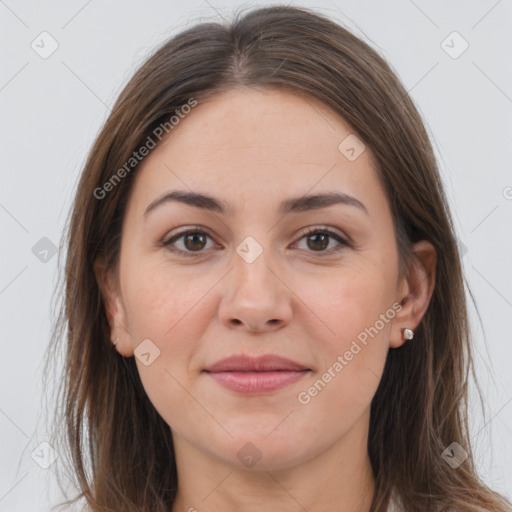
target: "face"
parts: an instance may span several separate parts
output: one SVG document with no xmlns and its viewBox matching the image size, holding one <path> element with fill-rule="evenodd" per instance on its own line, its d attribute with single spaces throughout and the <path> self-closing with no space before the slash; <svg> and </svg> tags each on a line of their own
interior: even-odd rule
<svg viewBox="0 0 512 512">
<path fill-rule="evenodd" d="M 341 118 L 317 101 L 278 91 L 239 89 L 217 95 L 195 107 L 172 131 L 169 137 L 144 159 L 138 171 L 123 224 L 118 290 L 111 310 L 118 350 L 126 357 L 134 355 L 147 396 L 170 427 L 175 441 L 235 466 L 248 468 L 249 458 L 258 459 L 258 468 L 274 469 L 289 467 L 311 458 L 342 440 L 350 431 L 367 429 L 370 403 L 380 381 L 388 349 L 399 344 L 400 301 L 402 297 L 394 229 L 388 201 L 377 176 L 370 151 L 356 144 L 353 131 Z M 222 372 L 204 371 L 231 355 L 258 358 L 267 354 L 293 361 L 297 368 L 274 360 L 275 367 L 243 367 L 238 363 Z M 187 201 L 161 197 L 172 192 L 206 195 L 214 199 Z"/>
</svg>

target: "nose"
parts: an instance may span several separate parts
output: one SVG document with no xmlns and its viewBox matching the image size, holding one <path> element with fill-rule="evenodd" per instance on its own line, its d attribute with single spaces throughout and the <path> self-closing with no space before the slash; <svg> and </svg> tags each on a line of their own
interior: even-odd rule
<svg viewBox="0 0 512 512">
<path fill-rule="evenodd" d="M 290 322 L 292 315 L 292 292 L 286 285 L 286 279 L 275 263 L 266 257 L 267 251 L 263 251 L 257 259 L 250 263 L 246 261 L 237 254 L 234 255 L 234 268 L 228 275 L 223 285 L 224 287 L 218 314 L 222 323 L 228 327 L 251 332 L 267 332 L 279 330 Z"/>
</svg>

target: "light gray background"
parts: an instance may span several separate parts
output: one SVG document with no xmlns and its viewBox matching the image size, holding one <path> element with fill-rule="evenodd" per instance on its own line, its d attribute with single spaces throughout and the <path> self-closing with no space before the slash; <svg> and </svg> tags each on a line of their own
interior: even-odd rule
<svg viewBox="0 0 512 512">
<path fill-rule="evenodd" d="M 53 466 L 43 470 L 30 455 L 47 438 L 44 422 L 40 420 L 42 357 L 50 332 L 50 302 L 56 277 L 57 256 L 41 262 L 31 250 L 45 236 L 58 246 L 64 221 L 79 173 L 92 143 L 122 87 L 151 50 L 169 36 L 201 20 L 229 16 L 241 3 L 189 0 L 185 7 L 174 0 L 141 2 L 85 0 L 47 2 L 0 0 L 1 67 L 0 72 L 1 151 L 0 230 L 2 243 L 0 272 L 1 342 L 0 371 L 0 511 L 48 511 L 59 494 L 53 482 Z M 472 308 L 478 374 L 489 413 L 484 420 L 472 394 L 471 429 L 478 468 L 485 482 L 512 499 L 512 377 L 510 369 L 512 339 L 508 323 L 512 315 L 511 229 L 512 213 L 512 175 L 511 170 L 512 120 L 512 0 L 459 1 L 393 0 L 388 2 L 347 0 L 330 1 L 291 3 L 316 8 L 347 26 L 377 49 L 393 66 L 418 106 L 431 133 L 463 246 L 468 248 L 463 259 L 466 276 L 477 301 L 484 328 L 485 338 Z M 469 43 L 469 48 L 456 59 L 448 55 L 440 44 L 455 30 Z M 60 46 L 45 60 L 30 47 L 33 40 L 42 47 L 39 34 L 47 30 Z M 250 2 L 246 7 L 268 5 L 264 2 Z M 462 41 L 446 42 L 458 50 Z"/>
</svg>

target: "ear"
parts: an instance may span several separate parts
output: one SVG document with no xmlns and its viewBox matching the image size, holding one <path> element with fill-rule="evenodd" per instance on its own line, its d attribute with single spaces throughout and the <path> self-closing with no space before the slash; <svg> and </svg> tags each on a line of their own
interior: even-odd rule
<svg viewBox="0 0 512 512">
<path fill-rule="evenodd" d="M 112 269 L 107 269 L 102 258 L 98 258 L 94 264 L 94 271 L 98 285 L 100 289 L 105 307 L 105 311 L 109 325 L 110 333 L 111 343 L 116 343 L 115 348 L 119 353 L 125 357 L 129 357 L 133 356 L 134 349 L 128 329 L 126 327 L 126 312 L 121 299 L 119 282 Z"/>
<path fill-rule="evenodd" d="M 414 331 L 419 324 L 425 313 L 429 305 L 434 288 L 436 275 L 436 270 L 437 254 L 432 244 L 426 240 L 422 240 L 413 245 L 414 256 L 414 261 L 409 265 L 407 275 L 402 278 L 398 288 L 399 293 L 397 300 L 400 304 L 401 308 L 397 313 L 393 321 L 393 326 L 390 339 L 390 347 L 395 348 L 402 346 L 407 341 L 403 339 L 402 329 L 407 328 Z"/>
</svg>

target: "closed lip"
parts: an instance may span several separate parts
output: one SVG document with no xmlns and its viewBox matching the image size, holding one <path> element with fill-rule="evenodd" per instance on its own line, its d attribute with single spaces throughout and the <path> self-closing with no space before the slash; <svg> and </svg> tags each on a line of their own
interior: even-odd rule
<svg viewBox="0 0 512 512">
<path fill-rule="evenodd" d="M 203 371 L 210 372 L 261 372 L 284 371 L 302 371 L 309 370 L 309 368 L 295 361 L 280 356 L 268 354 L 262 356 L 254 357 L 246 355 L 236 355 L 221 360 L 205 368 Z"/>
</svg>

